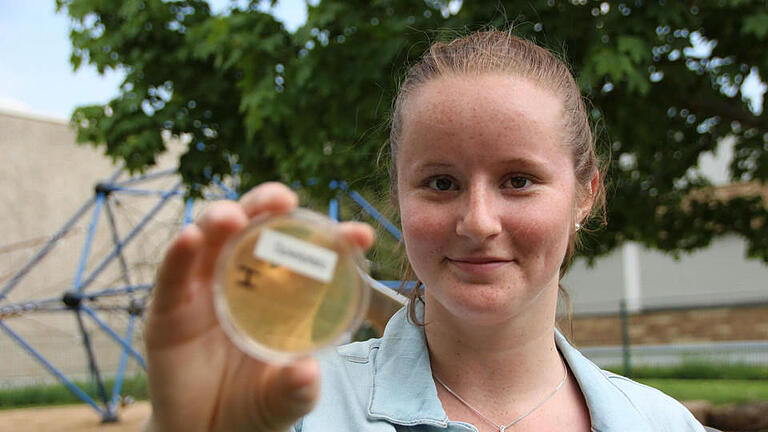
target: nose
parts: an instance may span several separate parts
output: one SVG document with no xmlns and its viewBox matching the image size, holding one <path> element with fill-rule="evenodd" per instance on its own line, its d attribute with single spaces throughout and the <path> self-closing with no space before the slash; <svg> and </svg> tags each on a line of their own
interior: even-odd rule
<svg viewBox="0 0 768 432">
<path fill-rule="evenodd" d="M 482 185 L 478 185 L 469 188 L 465 193 L 464 200 L 466 204 L 463 208 L 463 214 L 459 216 L 456 228 L 457 234 L 475 241 L 482 241 L 501 233 L 502 226 L 496 203 L 496 197 L 491 188 Z"/>
</svg>

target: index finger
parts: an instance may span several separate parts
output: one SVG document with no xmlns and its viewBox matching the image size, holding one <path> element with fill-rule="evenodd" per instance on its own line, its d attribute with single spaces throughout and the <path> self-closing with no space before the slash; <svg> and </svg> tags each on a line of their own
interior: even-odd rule
<svg viewBox="0 0 768 432">
<path fill-rule="evenodd" d="M 369 224 L 361 222 L 349 221 L 340 224 L 340 231 L 348 240 L 363 250 L 369 249 L 373 244 L 375 240 L 375 232 Z"/>
<path fill-rule="evenodd" d="M 247 216 L 251 218 L 261 213 L 267 212 L 275 214 L 282 214 L 290 212 L 298 206 L 298 198 L 295 192 L 282 183 L 276 182 L 266 182 L 255 187 L 243 195 L 239 201 Z"/>
<path fill-rule="evenodd" d="M 195 261 L 204 242 L 203 234 L 196 225 L 189 225 L 183 229 L 168 249 L 158 270 L 151 307 L 154 312 L 164 313 L 177 306 L 188 293 L 189 289 L 189 281 Z"/>
</svg>

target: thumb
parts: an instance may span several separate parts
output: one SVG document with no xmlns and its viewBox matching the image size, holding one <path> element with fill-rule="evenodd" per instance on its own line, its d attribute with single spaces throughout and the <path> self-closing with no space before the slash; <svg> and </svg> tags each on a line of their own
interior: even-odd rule
<svg viewBox="0 0 768 432">
<path fill-rule="evenodd" d="M 291 364 L 283 367 L 274 374 L 266 392 L 264 402 L 265 423 L 270 426 L 270 430 L 286 430 L 300 418 L 310 412 L 318 399 L 320 390 L 320 372 L 318 362 L 313 358 L 307 357 L 298 360 Z"/>
</svg>

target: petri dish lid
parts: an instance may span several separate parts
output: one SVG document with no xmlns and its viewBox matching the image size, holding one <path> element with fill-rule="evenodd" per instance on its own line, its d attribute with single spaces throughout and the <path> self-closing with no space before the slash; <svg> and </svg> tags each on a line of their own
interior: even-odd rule
<svg viewBox="0 0 768 432">
<path fill-rule="evenodd" d="M 338 223 L 318 213 L 299 208 L 290 213 L 281 215 L 263 215 L 256 218 L 235 238 L 225 245 L 217 261 L 214 276 L 214 297 L 216 312 L 223 329 L 236 346 L 250 355 L 266 361 L 281 363 L 347 341 L 352 332 L 359 326 L 367 309 L 370 298 L 366 262 L 360 248 L 348 241 L 340 232 Z"/>
</svg>

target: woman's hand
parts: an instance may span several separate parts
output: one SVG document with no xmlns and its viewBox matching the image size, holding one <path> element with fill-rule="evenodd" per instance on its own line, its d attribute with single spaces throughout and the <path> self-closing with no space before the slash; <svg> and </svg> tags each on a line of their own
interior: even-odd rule
<svg viewBox="0 0 768 432">
<path fill-rule="evenodd" d="M 305 358 L 288 365 L 273 365 L 249 357 L 234 346 L 220 327 L 214 312 L 212 284 L 215 263 L 223 245 L 246 226 L 249 219 L 264 212 L 279 214 L 289 212 L 297 206 L 297 197 L 288 187 L 278 183 L 265 183 L 251 190 L 238 202 L 225 201 L 213 203 L 195 224 L 186 227 L 168 249 L 159 270 L 152 303 L 149 308 L 146 330 L 149 388 L 153 411 L 149 426 L 150 431 L 247 431 L 282 432 L 311 410 L 318 397 L 320 386 L 319 368 L 314 358 Z M 374 238 L 373 230 L 366 224 L 350 222 L 342 224 L 342 232 L 363 249 L 370 248 Z"/>
</svg>

